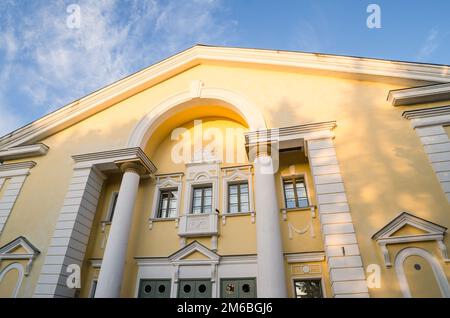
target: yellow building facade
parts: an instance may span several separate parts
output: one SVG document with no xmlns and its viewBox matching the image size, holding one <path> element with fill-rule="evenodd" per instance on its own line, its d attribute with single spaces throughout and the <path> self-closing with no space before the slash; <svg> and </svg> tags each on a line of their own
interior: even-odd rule
<svg viewBox="0 0 450 318">
<path fill-rule="evenodd" d="M 450 216 L 450 68 L 446 66 L 305 53 L 203 46 L 198 45 L 82 98 L 0 139 L 0 297 L 300 297 L 450 297 L 450 260 L 448 255 Z"/>
</svg>

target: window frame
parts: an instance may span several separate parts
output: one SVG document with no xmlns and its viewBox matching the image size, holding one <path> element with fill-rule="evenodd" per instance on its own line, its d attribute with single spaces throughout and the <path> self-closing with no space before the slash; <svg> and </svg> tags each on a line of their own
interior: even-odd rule
<svg viewBox="0 0 450 318">
<path fill-rule="evenodd" d="M 107 216 L 105 220 L 107 222 L 112 222 L 113 217 L 114 215 L 115 209 L 117 205 L 118 195 L 119 197 L 119 191 L 113 191 L 110 198 Z"/>
<path fill-rule="evenodd" d="M 288 210 L 303 209 L 309 208 L 312 205 L 310 196 L 309 194 L 308 185 L 305 174 L 299 174 L 295 175 L 290 175 L 282 176 L 281 179 L 281 186 L 283 195 L 284 203 L 284 208 Z M 287 205 L 287 200 L 285 188 L 285 182 L 287 181 L 292 181 L 295 203 L 295 207 L 290 207 L 290 209 Z M 297 182 L 296 181 L 298 180 L 302 180 L 305 190 L 305 197 L 307 201 L 307 205 L 305 206 L 299 206 L 298 201 L 298 195 L 296 186 Z"/>
<path fill-rule="evenodd" d="M 156 209 L 156 213 L 155 218 L 158 219 L 171 219 L 176 218 L 178 213 L 179 195 L 179 189 L 176 187 L 168 188 L 163 188 L 159 189 L 158 194 L 159 192 L 158 199 L 158 203 Z M 164 192 L 168 192 L 173 193 L 171 192 L 176 192 L 178 197 L 177 197 L 176 201 L 175 216 L 167 216 L 165 217 L 161 216 L 162 208 L 162 196 Z M 171 201 L 169 196 L 169 199 L 167 205 L 167 209 L 166 213 L 169 212 L 170 208 L 169 209 Z"/>
<path fill-rule="evenodd" d="M 237 181 L 227 182 L 227 194 L 226 192 L 227 199 L 227 205 L 226 214 L 232 214 L 247 213 L 251 212 L 250 201 L 250 188 L 248 180 L 241 180 Z M 238 211 L 236 212 L 230 212 L 230 205 L 231 207 L 230 199 L 231 191 L 230 193 L 230 188 L 231 186 L 235 186 L 237 185 L 238 187 L 237 197 L 238 199 Z M 242 211 L 241 192 L 241 185 L 243 185 L 244 184 L 248 185 L 247 186 L 247 211 Z"/>
<path fill-rule="evenodd" d="M 211 183 L 204 183 L 206 184 L 202 184 L 192 185 L 191 192 L 191 202 L 189 214 L 197 214 L 195 215 L 204 214 L 209 214 L 214 213 L 214 185 Z M 201 212 L 199 213 L 194 213 L 194 202 L 195 190 L 199 190 L 197 189 L 202 189 L 201 202 L 201 206 L 200 204 Z M 211 212 L 207 213 L 204 212 L 204 208 L 205 208 L 204 204 L 204 200 L 205 196 L 204 195 L 205 189 L 210 189 L 211 191 Z"/>
<path fill-rule="evenodd" d="M 91 280 L 91 285 L 89 291 L 89 297 L 87 298 L 95 298 L 95 294 L 98 284 L 98 278 L 96 278 Z"/>
</svg>

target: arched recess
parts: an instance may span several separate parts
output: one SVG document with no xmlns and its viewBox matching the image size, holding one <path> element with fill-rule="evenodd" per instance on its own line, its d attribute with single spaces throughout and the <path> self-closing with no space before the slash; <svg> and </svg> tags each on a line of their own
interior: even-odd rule
<svg viewBox="0 0 450 318">
<path fill-rule="evenodd" d="M 13 263 L 4 268 L 3 270 L 0 274 L 0 287 L 3 281 L 3 280 L 6 276 L 11 270 L 17 270 L 18 274 L 18 278 L 17 279 L 16 284 L 12 293 L 11 298 L 16 298 L 23 280 L 24 274 L 24 270 L 23 266 L 19 263 Z"/>
<path fill-rule="evenodd" d="M 411 298 L 412 296 L 407 279 L 405 274 L 404 265 L 405 260 L 410 256 L 419 256 L 425 259 L 430 264 L 443 298 L 450 298 L 450 287 L 447 279 L 445 274 L 436 258 L 428 252 L 420 248 L 410 247 L 411 248 L 406 248 L 399 252 L 395 260 L 395 268 L 399 282 L 402 293 L 405 298 Z"/>
<path fill-rule="evenodd" d="M 246 122 L 250 130 L 266 129 L 266 125 L 262 114 L 256 106 L 244 97 L 228 90 L 216 88 L 205 88 L 200 81 L 194 81 L 191 85 L 191 89 L 177 94 L 169 98 L 158 105 L 140 120 L 134 128 L 130 137 L 129 136 L 127 147 L 140 147 L 144 149 L 149 139 L 160 124 L 178 112 L 193 106 L 200 105 L 207 103 L 213 103 L 233 111 L 243 118 Z"/>
</svg>

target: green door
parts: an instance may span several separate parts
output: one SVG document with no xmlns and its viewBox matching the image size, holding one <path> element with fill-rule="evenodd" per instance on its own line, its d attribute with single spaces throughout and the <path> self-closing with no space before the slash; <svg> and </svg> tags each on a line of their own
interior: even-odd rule
<svg viewBox="0 0 450 318">
<path fill-rule="evenodd" d="M 139 294 L 139 298 L 170 298 L 170 294 L 171 280 L 159 280 L 143 279 L 140 281 Z"/>
<path fill-rule="evenodd" d="M 211 298 L 212 292 L 212 284 L 210 280 L 179 280 L 179 287 L 178 298 Z"/>
<path fill-rule="evenodd" d="M 234 279 L 221 279 L 221 298 L 256 298 L 256 278 L 244 278 Z"/>
</svg>

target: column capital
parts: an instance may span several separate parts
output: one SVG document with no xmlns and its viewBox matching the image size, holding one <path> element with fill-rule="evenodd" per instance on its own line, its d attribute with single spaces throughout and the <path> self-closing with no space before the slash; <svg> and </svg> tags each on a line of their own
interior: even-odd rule
<svg viewBox="0 0 450 318">
<path fill-rule="evenodd" d="M 123 173 L 129 172 L 133 172 L 139 175 L 140 176 L 142 176 L 148 173 L 147 169 L 143 166 L 141 162 L 137 160 L 132 160 L 134 161 L 130 161 L 116 162 L 120 169 Z"/>
</svg>

